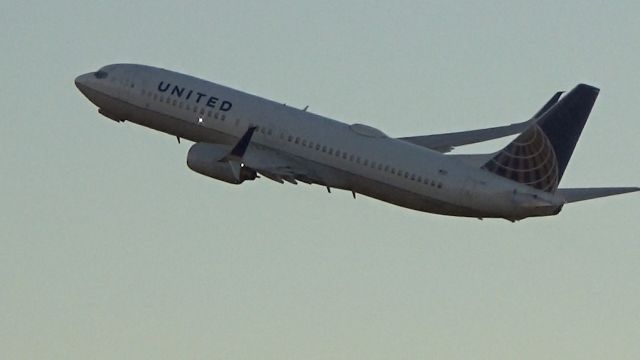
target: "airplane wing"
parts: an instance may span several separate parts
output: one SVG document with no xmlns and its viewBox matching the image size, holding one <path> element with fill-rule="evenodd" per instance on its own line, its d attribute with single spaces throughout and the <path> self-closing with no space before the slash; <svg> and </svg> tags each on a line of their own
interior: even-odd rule
<svg viewBox="0 0 640 360">
<path fill-rule="evenodd" d="M 520 133 L 524 131 L 542 115 L 557 103 L 563 92 L 556 92 L 551 98 L 530 120 L 519 123 L 496 127 L 467 131 L 421 136 L 403 137 L 398 139 L 444 153 L 451 152 L 456 146 L 460 146 L 482 142 Z"/>
<path fill-rule="evenodd" d="M 187 158 L 187 164 L 193 171 L 216 179 L 235 184 L 241 183 L 245 180 L 254 180 L 258 174 L 277 182 L 282 183 L 287 182 L 295 184 L 299 181 L 309 184 L 317 184 L 327 186 L 344 185 L 335 181 L 333 174 L 327 172 L 325 168 L 315 167 L 295 156 L 272 150 L 264 146 L 251 142 L 253 134 L 259 127 L 253 126 L 248 128 L 235 145 L 217 144 L 203 142 L 194 144 L 190 149 Z"/>
<path fill-rule="evenodd" d="M 244 155 L 243 160 L 244 165 L 254 170 L 258 173 L 274 181 L 281 183 L 288 182 L 296 185 L 298 181 L 310 184 L 314 183 L 323 185 L 324 183 L 321 178 L 311 169 L 305 166 L 299 161 L 292 157 L 263 148 L 257 147 L 250 147 Z"/>
<path fill-rule="evenodd" d="M 310 184 L 314 183 L 324 185 L 323 177 L 318 175 L 318 169 L 309 166 L 297 157 L 278 152 L 251 142 L 252 136 L 257 129 L 256 125 L 248 128 L 234 146 L 201 142 L 193 145 L 190 149 L 187 158 L 187 164 L 193 170 L 203 175 L 234 184 L 238 184 L 245 180 L 252 180 L 256 178 L 256 172 L 278 183 L 288 182 L 294 184 L 300 181 Z"/>
<path fill-rule="evenodd" d="M 498 127 L 467 131 L 450 133 L 429 135 L 423 136 L 406 137 L 398 138 L 401 140 L 431 149 L 443 153 L 449 152 L 457 146 L 461 146 L 495 139 L 520 133 L 527 129 L 532 122 L 530 119 L 529 121 Z"/>
</svg>

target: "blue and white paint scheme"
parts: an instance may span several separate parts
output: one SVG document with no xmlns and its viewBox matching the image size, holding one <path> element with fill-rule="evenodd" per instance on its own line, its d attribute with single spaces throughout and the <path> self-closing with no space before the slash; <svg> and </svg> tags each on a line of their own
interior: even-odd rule
<svg viewBox="0 0 640 360">
<path fill-rule="evenodd" d="M 342 189 L 404 207 L 436 214 L 481 218 L 502 218 L 514 221 L 529 217 L 557 215 L 566 203 L 637 191 L 638 187 L 562 189 L 559 185 L 570 158 L 599 92 L 597 88 L 582 83 L 566 94 L 558 92 L 528 121 L 505 126 L 454 133 L 398 138 L 391 138 L 378 129 L 362 124 L 347 124 L 220 85 L 176 72 L 149 66 L 132 64 L 114 64 L 77 77 L 74 84 L 97 107 L 100 114 L 119 122 L 128 121 L 194 142 L 187 155 L 187 166 L 199 173 L 234 185 L 264 177 L 279 182 L 318 184 L 324 187 Z M 493 154 L 451 155 L 447 153 L 455 147 L 516 134 L 521 134 L 503 149 Z"/>
</svg>

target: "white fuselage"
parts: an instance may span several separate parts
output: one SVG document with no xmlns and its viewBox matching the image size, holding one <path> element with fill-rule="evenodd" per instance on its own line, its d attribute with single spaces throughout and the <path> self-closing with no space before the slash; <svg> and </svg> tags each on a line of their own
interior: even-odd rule
<svg viewBox="0 0 640 360">
<path fill-rule="evenodd" d="M 474 217 L 499 217 L 515 220 L 531 216 L 553 215 L 560 210 L 564 201 L 553 194 L 542 192 L 495 175 L 458 159 L 402 140 L 387 137 L 378 130 L 362 125 L 350 125 L 183 74 L 144 65 L 116 64 L 102 68 L 109 75 L 101 80 L 93 73 L 82 75 L 75 80 L 79 88 L 105 115 L 115 120 L 126 120 L 192 141 L 233 145 L 252 126 L 258 126 L 250 145 L 271 150 L 309 167 L 320 177 L 311 181 L 326 186 L 349 190 L 404 207 L 439 214 Z"/>
</svg>

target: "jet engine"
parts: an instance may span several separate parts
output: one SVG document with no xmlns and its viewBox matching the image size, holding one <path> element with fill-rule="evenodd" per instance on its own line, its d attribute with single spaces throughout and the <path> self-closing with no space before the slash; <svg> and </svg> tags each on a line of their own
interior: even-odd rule
<svg viewBox="0 0 640 360">
<path fill-rule="evenodd" d="M 229 161 L 224 158 L 231 152 L 231 147 L 226 145 L 203 143 L 195 143 L 189 150 L 187 157 L 187 164 L 190 169 L 200 174 L 220 180 L 228 183 L 239 184 L 247 180 L 254 180 L 257 176 L 255 171 L 244 166 L 240 166 L 239 179 L 235 176 L 232 166 Z"/>
</svg>

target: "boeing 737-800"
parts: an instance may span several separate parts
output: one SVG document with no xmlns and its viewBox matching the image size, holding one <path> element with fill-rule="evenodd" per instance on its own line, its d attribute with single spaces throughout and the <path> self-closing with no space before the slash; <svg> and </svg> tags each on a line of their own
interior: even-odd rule
<svg viewBox="0 0 640 360">
<path fill-rule="evenodd" d="M 599 92 L 597 88 L 582 83 L 566 94 L 558 92 L 528 121 L 505 126 L 454 133 L 398 138 L 392 138 L 376 128 L 361 124 L 350 125 L 311 113 L 190 76 L 150 66 L 130 64 L 114 64 L 75 78 L 76 87 L 97 107 L 100 114 L 118 122 L 128 121 L 195 142 L 188 151 L 187 166 L 200 174 L 234 184 L 257 179 L 260 175 L 278 182 L 301 182 L 346 190 L 404 207 L 437 214 L 481 218 L 503 218 L 514 221 L 529 217 L 555 215 L 568 203 L 640 190 L 636 187 L 596 188 L 557 188 Z M 503 149 L 492 154 L 456 155 L 446 154 L 455 147 L 516 134 L 520 134 Z"/>
</svg>

